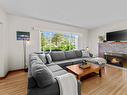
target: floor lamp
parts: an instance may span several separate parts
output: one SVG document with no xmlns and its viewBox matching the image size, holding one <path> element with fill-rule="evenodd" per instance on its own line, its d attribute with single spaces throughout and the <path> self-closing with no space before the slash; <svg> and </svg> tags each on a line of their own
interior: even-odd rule
<svg viewBox="0 0 127 95">
<path fill-rule="evenodd" d="M 27 55 L 26 52 L 26 41 L 28 40 L 23 40 L 23 44 L 24 56 L 24 68 L 25 72 L 27 68 L 26 55 Z"/>
<path fill-rule="evenodd" d="M 24 62 L 23 60 L 24 64 L 24 70 L 27 71 L 27 58 L 26 60 L 27 54 L 27 42 L 31 41 L 30 40 L 30 32 L 19 31 L 15 31 L 17 32 L 17 40 L 19 40 L 23 41 L 23 54 Z"/>
<path fill-rule="evenodd" d="M 23 49 L 24 61 L 24 71 L 27 72 L 27 59 L 26 61 L 27 53 L 27 42 L 29 42 L 29 37 L 26 35 L 20 35 L 20 39 L 21 37 L 23 41 Z"/>
</svg>

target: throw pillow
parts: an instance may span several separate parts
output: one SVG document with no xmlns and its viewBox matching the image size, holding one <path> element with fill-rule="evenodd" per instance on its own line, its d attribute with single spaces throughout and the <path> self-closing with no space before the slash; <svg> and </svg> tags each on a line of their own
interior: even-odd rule
<svg viewBox="0 0 127 95">
<path fill-rule="evenodd" d="M 51 54 L 46 54 L 46 57 L 49 64 L 52 63 L 52 59 L 50 55 Z"/>
<path fill-rule="evenodd" d="M 34 60 L 30 62 L 30 66 L 32 66 L 33 63 L 44 64 L 42 61 L 36 60 Z"/>
<path fill-rule="evenodd" d="M 82 57 L 89 58 L 87 57 L 91 57 L 90 56 L 89 52 L 88 52 L 84 50 L 82 50 Z"/>
<path fill-rule="evenodd" d="M 38 86 L 38 87 L 43 88 L 48 86 L 52 84 L 55 80 L 52 73 L 48 68 L 46 65 L 38 64 L 37 63 L 35 64 L 36 63 L 32 64 L 32 69 L 31 67 L 32 73 L 32 75 L 36 82 Z"/>
<path fill-rule="evenodd" d="M 37 56 L 39 55 L 33 54 L 30 56 L 30 61 L 37 60 L 41 62 L 43 61 Z"/>
<path fill-rule="evenodd" d="M 31 73 L 31 67 L 33 63 L 37 64 L 35 63 L 41 64 L 45 64 L 41 61 L 37 60 L 32 60 L 28 65 L 29 70 L 28 68 L 30 75 Z"/>
<path fill-rule="evenodd" d="M 81 50 L 75 50 L 75 51 L 77 58 L 81 58 L 82 57 L 82 53 Z"/>
<path fill-rule="evenodd" d="M 47 63 L 46 59 L 45 54 L 39 54 L 39 56 L 43 63 L 46 64 Z"/>
</svg>

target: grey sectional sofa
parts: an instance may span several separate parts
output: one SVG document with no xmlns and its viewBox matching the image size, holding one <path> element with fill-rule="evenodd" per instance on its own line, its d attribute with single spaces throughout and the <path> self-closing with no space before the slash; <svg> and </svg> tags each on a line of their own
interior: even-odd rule
<svg viewBox="0 0 127 95">
<path fill-rule="evenodd" d="M 35 53 L 30 55 L 30 61 L 28 67 L 28 95 L 59 95 L 60 93 L 59 87 L 58 83 L 56 79 L 56 76 L 59 76 L 68 73 L 66 70 L 66 66 L 76 64 L 78 64 L 85 60 L 90 61 L 101 66 L 102 67 L 104 67 L 106 63 L 106 60 L 102 58 L 97 58 L 90 56 L 91 55 L 87 52 L 83 50 L 76 50 L 74 51 L 65 51 L 67 52 L 61 51 L 54 51 L 47 54 L 40 53 Z M 79 95 L 81 95 L 80 86 L 80 82 L 78 82 L 78 89 Z"/>
<path fill-rule="evenodd" d="M 30 57 L 30 61 L 28 67 L 28 95 L 60 95 L 60 90 L 58 82 L 56 79 L 56 77 L 64 74 L 65 74 L 69 73 L 58 65 L 56 64 L 46 64 L 46 66 L 39 57 L 39 54 L 31 54 Z M 81 90 L 80 81 L 77 81 L 78 85 L 78 95 L 81 95 Z M 45 60 L 44 58 L 43 61 Z"/>
<path fill-rule="evenodd" d="M 104 67 L 107 62 L 106 61 L 104 58 L 94 57 L 92 57 L 90 53 L 89 53 L 84 50 L 75 50 L 73 51 L 53 51 L 46 55 L 47 59 L 47 63 L 50 64 L 56 64 L 60 66 L 65 69 L 67 67 L 65 66 L 71 65 L 78 64 L 84 61 L 84 60 L 92 62 L 101 66 L 102 67 Z"/>
</svg>

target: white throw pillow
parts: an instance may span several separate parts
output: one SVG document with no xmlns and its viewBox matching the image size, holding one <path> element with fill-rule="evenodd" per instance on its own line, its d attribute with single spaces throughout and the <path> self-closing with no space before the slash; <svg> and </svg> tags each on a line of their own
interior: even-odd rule
<svg viewBox="0 0 127 95">
<path fill-rule="evenodd" d="M 46 59 L 45 54 L 39 54 L 39 56 L 43 63 L 46 64 L 47 63 Z"/>
<path fill-rule="evenodd" d="M 90 57 L 90 56 L 89 52 L 88 52 L 84 50 L 82 50 L 82 57 L 88 57 L 86 58 Z"/>
<path fill-rule="evenodd" d="M 52 63 L 52 59 L 50 55 L 51 54 L 47 54 L 46 56 L 49 64 Z"/>
</svg>

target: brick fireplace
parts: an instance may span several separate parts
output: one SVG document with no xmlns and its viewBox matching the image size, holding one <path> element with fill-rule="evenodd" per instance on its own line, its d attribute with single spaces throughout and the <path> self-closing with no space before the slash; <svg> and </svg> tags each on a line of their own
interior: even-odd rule
<svg viewBox="0 0 127 95">
<path fill-rule="evenodd" d="M 98 51 L 100 51 L 98 53 L 100 57 L 102 57 L 106 58 L 109 64 L 117 65 L 118 66 L 123 67 L 123 62 L 124 64 L 126 60 L 127 62 L 127 42 L 107 42 L 105 43 L 99 43 Z"/>
</svg>

